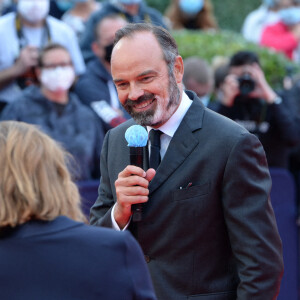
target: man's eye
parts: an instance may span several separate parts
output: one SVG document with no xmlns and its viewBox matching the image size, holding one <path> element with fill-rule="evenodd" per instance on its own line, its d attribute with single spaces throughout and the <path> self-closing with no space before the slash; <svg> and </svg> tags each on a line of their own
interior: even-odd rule
<svg viewBox="0 0 300 300">
<path fill-rule="evenodd" d="M 140 80 L 144 82 L 151 81 L 153 77 L 153 76 L 146 76 L 148 77 L 144 77 Z"/>
<path fill-rule="evenodd" d="M 122 88 L 126 87 L 127 85 L 127 83 L 123 82 L 124 83 L 119 83 L 118 82 L 117 87 Z"/>
</svg>

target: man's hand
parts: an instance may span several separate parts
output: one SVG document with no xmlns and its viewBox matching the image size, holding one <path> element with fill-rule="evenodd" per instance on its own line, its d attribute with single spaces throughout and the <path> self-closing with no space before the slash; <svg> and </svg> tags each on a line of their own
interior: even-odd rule
<svg viewBox="0 0 300 300">
<path fill-rule="evenodd" d="M 148 197 L 149 191 L 148 189 L 149 183 L 153 178 L 155 174 L 155 169 L 148 169 L 147 172 L 140 168 L 132 165 L 128 165 L 123 171 L 119 173 L 118 178 L 115 183 L 116 192 L 117 198 L 117 202 L 114 211 L 114 216 L 115 220 L 121 229 L 125 227 L 127 223 L 128 223 L 132 213 L 131 210 L 131 205 L 139 203 L 144 203 L 148 201 Z"/>
<path fill-rule="evenodd" d="M 271 104 L 274 99 L 276 98 L 276 94 L 273 90 L 268 83 L 266 79 L 263 71 L 257 63 L 255 63 L 247 67 L 247 72 L 255 82 L 256 86 L 253 92 L 251 92 L 249 96 L 252 97 L 263 99 L 265 101 L 269 104 Z"/>
<path fill-rule="evenodd" d="M 31 46 L 26 46 L 21 50 L 20 55 L 16 61 L 15 64 L 15 69 L 17 73 L 16 75 L 20 76 L 27 72 L 31 67 L 33 67 L 37 66 L 38 62 L 38 54 L 39 56 L 38 48 Z"/>
<path fill-rule="evenodd" d="M 234 104 L 234 100 L 235 98 L 239 93 L 239 84 L 236 76 L 232 74 L 228 74 L 230 75 L 227 75 L 224 81 L 221 86 L 221 89 L 222 95 L 220 99 L 221 103 L 225 106 L 230 107 Z"/>
</svg>

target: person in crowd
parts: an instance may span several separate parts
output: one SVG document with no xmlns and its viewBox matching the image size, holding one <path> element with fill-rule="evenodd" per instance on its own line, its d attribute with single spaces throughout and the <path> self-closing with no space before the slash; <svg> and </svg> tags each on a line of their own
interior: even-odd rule
<svg viewBox="0 0 300 300">
<path fill-rule="evenodd" d="M 239 51 L 232 56 L 229 63 L 228 74 L 220 86 L 219 101 L 220 103 L 216 111 L 232 119 L 244 127 L 259 138 L 264 148 L 269 166 L 287 168 L 289 151 L 294 146 L 300 143 L 300 130 L 299 123 L 292 107 L 292 99 L 282 92 L 276 93 L 267 82 L 259 61 L 257 54 L 251 51 Z"/>
<path fill-rule="evenodd" d="M 9 103 L 20 94 L 22 89 L 31 84 L 36 84 L 37 80 L 34 69 L 37 65 L 39 50 L 51 42 L 56 42 L 65 46 L 69 51 L 77 75 L 82 74 L 85 70 L 85 66 L 75 34 L 70 27 L 61 21 L 48 15 L 49 11 L 49 0 L 18 0 L 17 5 L 17 12 L 12 12 L 1 17 L 0 22 L 0 97 L 5 99 Z"/>
<path fill-rule="evenodd" d="M 261 38 L 262 32 L 265 26 L 276 23 L 281 19 L 278 13 L 280 10 L 291 6 L 294 0 L 262 0 L 262 5 L 247 15 L 242 26 L 242 31 L 241 29 L 242 34 L 246 40 L 259 44 Z"/>
<path fill-rule="evenodd" d="M 51 44 L 44 48 L 40 55 L 37 70 L 36 68 L 37 76 L 40 82 L 40 86 L 33 85 L 25 89 L 18 99 L 7 105 L 0 116 L 0 120 L 16 120 L 39 125 L 41 129 L 63 145 L 75 158 L 75 166 L 72 166 L 74 178 L 78 180 L 84 180 L 100 177 L 99 157 L 103 139 L 103 130 L 98 123 L 92 111 L 79 101 L 78 97 L 74 93 L 70 92 L 70 88 L 73 83 L 75 78 L 75 74 L 70 55 L 67 49 L 59 44 Z"/>
<path fill-rule="evenodd" d="M 68 24 L 74 31 L 75 32 L 78 39 L 79 40 L 81 35 L 85 28 L 86 23 L 92 13 L 100 9 L 101 5 L 101 3 L 96 1 L 97 0 L 72 0 L 73 3 L 74 1 L 74 5 L 71 9 L 67 10 L 61 18 L 64 22 Z"/>
<path fill-rule="evenodd" d="M 280 19 L 277 23 L 266 26 L 263 31 L 261 36 L 260 45 L 274 49 L 285 54 L 285 56 L 292 60 L 300 62 L 299 42 L 300 40 L 300 6 L 299 8 L 300 0 L 298 5 L 294 5 L 288 8 L 280 10 L 278 14 L 279 14 Z"/>
<path fill-rule="evenodd" d="M 213 12 L 213 6 L 210 0 L 172 0 L 166 10 L 165 16 L 167 17 L 171 25 L 171 28 L 176 30 L 179 29 L 192 29 L 196 30 L 198 29 L 205 30 L 214 29 L 212 30 L 218 29 L 218 24 Z"/>
<path fill-rule="evenodd" d="M 94 38 L 94 32 L 96 24 L 106 15 L 114 14 L 118 14 L 125 18 L 126 21 L 132 23 L 143 22 L 147 22 L 155 24 L 160 26 L 167 27 L 162 16 L 159 11 L 146 5 L 143 0 L 108 0 L 103 3 L 100 9 L 96 12 L 92 14 L 86 25 L 85 29 L 80 40 L 80 45 L 84 59 L 87 62 L 95 56 L 91 48 L 92 43 Z"/>
<path fill-rule="evenodd" d="M 300 184 L 299 186 L 300 178 L 300 145 L 296 145 L 296 146 L 292 148 L 289 154 L 289 170 L 292 174 L 293 175 L 295 180 L 296 194 L 297 216 L 296 223 L 299 227 L 300 225 Z M 300 103 L 299 99 L 300 89 L 300 74 L 296 74 L 292 76 L 292 81 L 291 88 L 287 90 L 287 93 L 291 95 L 290 96 L 293 102 L 292 105 L 293 110 L 300 118 Z"/>
<path fill-rule="evenodd" d="M 90 224 L 97 226 L 102 226 L 123 230 L 128 229 L 133 233 L 143 249 L 158 299 L 216 298 L 223 299 L 275 299 L 278 293 L 283 269 L 281 242 L 269 196 L 271 185 L 269 170 L 263 148 L 257 137 L 232 121 L 206 108 L 194 92 L 183 91 L 182 80 L 184 69 L 182 57 L 178 53 L 176 42 L 167 30 L 148 24 L 129 24 L 117 31 L 111 62 L 113 79 L 116 85 L 120 102 L 134 118 L 107 132 L 101 154 L 101 178 L 98 198 L 91 210 Z M 144 156 L 144 169 L 130 164 L 130 147 L 124 137 L 128 128 L 135 133 L 131 126 L 137 124 L 145 126 L 149 132 L 149 145 L 150 158 Z M 141 219 L 135 219 L 136 213 L 132 214 L 133 204 L 140 204 Z"/>
<path fill-rule="evenodd" d="M 13 2 L 16 0 L 0 0 L 0 15 L 2 15 L 8 12 L 9 11 L 11 11 L 11 7 L 15 7 L 17 5 Z"/>
<path fill-rule="evenodd" d="M 115 32 L 126 24 L 128 23 L 119 14 L 112 14 L 101 18 L 95 28 L 95 39 L 92 45 L 92 49 L 95 56 L 87 65 L 87 71 L 84 75 L 80 76 L 74 87 L 74 91 L 79 97 L 82 102 L 92 108 L 100 118 L 102 124 L 106 131 L 122 123 L 131 116 L 127 113 L 120 105 L 116 89 L 112 79 L 110 61 Z"/>
<path fill-rule="evenodd" d="M 184 68 L 183 83 L 186 90 L 190 90 L 195 92 L 202 102 L 206 107 L 210 106 L 210 102 L 212 93 L 214 89 L 214 74 L 213 70 L 209 64 L 204 60 L 195 56 L 184 59 Z"/>
<path fill-rule="evenodd" d="M 217 56 L 213 58 L 212 63 L 211 63 L 214 75 L 214 87 L 213 94 L 215 99 L 218 98 L 216 99 L 220 98 L 218 96 L 219 93 L 223 94 L 220 88 L 225 79 L 228 74 L 229 62 L 229 57 L 227 56 Z"/>
<path fill-rule="evenodd" d="M 79 299 L 132 300 L 136 299 L 147 300 L 155 300 L 156 298 L 143 254 L 137 242 L 128 232 L 118 232 L 103 228 L 97 228 L 84 224 L 85 220 L 84 216 L 80 209 L 80 194 L 67 169 L 69 157 L 60 145 L 33 125 L 14 121 L 0 122 L 0 158 L 2 174 L 0 181 L 0 280 L 0 291 L 1 299 L 42 299 L 46 300 L 59 299 L 70 300 Z"/>
<path fill-rule="evenodd" d="M 73 5 L 72 4 L 69 0 L 50 0 L 50 2 L 49 15 L 54 17 L 58 19 L 62 18 L 61 17 L 64 13 L 67 8 L 68 7 L 69 9 L 70 8 L 69 5 Z M 17 1 L 19 0 L 3 0 L 3 7 L 2 12 L 0 9 L 2 15 L 6 14 L 10 12 L 16 12 L 17 10 Z M 68 5 L 67 7 L 66 6 L 67 5 Z"/>
</svg>

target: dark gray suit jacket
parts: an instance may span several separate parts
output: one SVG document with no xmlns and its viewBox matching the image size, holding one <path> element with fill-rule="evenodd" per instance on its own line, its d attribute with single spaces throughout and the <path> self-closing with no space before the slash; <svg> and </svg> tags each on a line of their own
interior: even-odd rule
<svg viewBox="0 0 300 300">
<path fill-rule="evenodd" d="M 162 300 L 197 299 L 201 300 L 250 299 L 275 299 L 279 289 L 283 266 L 281 243 L 269 197 L 271 182 L 264 151 L 258 139 L 236 123 L 204 107 L 195 94 L 187 92 L 193 103 L 182 121 L 171 142 L 154 178 L 149 185 L 149 201 L 143 205 L 143 220 L 138 223 L 131 222 L 129 227 L 143 249 L 158 298 Z M 101 226 L 111 227 L 111 208 L 116 200 L 114 183 L 118 175 L 129 163 L 129 151 L 124 136 L 125 130 L 135 122 L 129 121 L 107 133 L 101 155 L 101 181 L 98 198 L 91 211 L 91 224 Z M 191 182 L 191 187 L 185 188 Z"/>
</svg>

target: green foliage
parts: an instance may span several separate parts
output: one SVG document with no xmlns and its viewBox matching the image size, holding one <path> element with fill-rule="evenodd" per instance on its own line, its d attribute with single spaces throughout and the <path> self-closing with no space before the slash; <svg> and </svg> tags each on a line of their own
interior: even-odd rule
<svg viewBox="0 0 300 300">
<path fill-rule="evenodd" d="M 146 2 L 148 6 L 152 7 L 158 10 L 159 10 L 163 15 L 166 9 L 169 4 L 170 1 L 168 0 L 148 0 L 144 1 Z"/>
<path fill-rule="evenodd" d="M 218 22 L 220 29 L 227 29 L 235 31 L 240 33 L 245 18 L 249 13 L 259 7 L 262 1 L 263 0 L 253 0 L 249 1 L 245 0 L 212 0 L 213 5 L 214 9 L 214 13 Z"/>
<path fill-rule="evenodd" d="M 214 8 L 214 13 L 218 22 L 220 28 L 225 29 L 234 30 L 232 31 L 240 32 L 243 22 L 248 13 L 254 10 L 260 5 L 262 0 L 253 0 L 249 1 L 245 0 L 211 0 Z M 172 0 L 146 0 L 147 5 L 154 8 L 158 10 L 163 14 L 168 6 Z"/>
<path fill-rule="evenodd" d="M 191 56 L 198 56 L 204 59 L 210 63 L 212 63 L 213 59 L 217 57 L 230 57 L 236 52 L 242 50 L 247 50 L 256 52 L 259 56 L 261 65 L 268 81 L 273 87 L 278 88 L 282 85 L 282 81 L 285 75 L 286 75 L 287 67 L 291 67 L 295 69 L 299 68 L 297 65 L 286 59 L 284 55 L 276 53 L 270 49 L 259 47 L 258 45 L 248 42 L 239 34 L 226 30 L 215 32 L 192 31 L 183 30 L 181 31 L 173 31 L 172 33 L 178 45 L 180 55 L 184 58 Z"/>
</svg>

